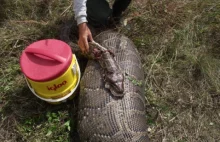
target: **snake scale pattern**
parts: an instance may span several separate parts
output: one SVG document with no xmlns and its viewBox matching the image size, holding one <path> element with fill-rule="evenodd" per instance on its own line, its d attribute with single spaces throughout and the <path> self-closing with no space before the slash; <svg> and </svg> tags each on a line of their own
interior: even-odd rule
<svg viewBox="0 0 220 142">
<path fill-rule="evenodd" d="M 119 97 L 112 95 L 110 91 L 105 88 L 105 84 L 104 80 L 102 76 L 102 72 L 100 64 L 95 60 L 89 60 L 87 64 L 86 68 L 81 80 L 80 86 L 80 90 L 78 112 L 78 132 L 80 137 L 80 141 L 85 142 L 148 142 L 149 140 L 147 134 L 147 123 L 145 111 L 145 103 L 143 86 L 144 73 L 142 67 L 141 60 L 136 48 L 132 41 L 123 35 L 115 32 L 107 31 L 103 32 L 94 38 L 95 41 L 115 54 L 115 59 L 121 70 L 124 75 L 124 97 Z"/>
</svg>

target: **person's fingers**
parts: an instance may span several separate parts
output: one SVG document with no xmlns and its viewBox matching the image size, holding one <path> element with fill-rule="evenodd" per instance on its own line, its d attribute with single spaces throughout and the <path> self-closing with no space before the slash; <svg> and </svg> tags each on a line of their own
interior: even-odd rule
<svg viewBox="0 0 220 142">
<path fill-rule="evenodd" d="M 91 41 L 93 41 L 92 35 L 90 30 L 87 26 L 86 23 L 84 23 L 80 25 L 79 28 L 79 38 L 80 36 L 78 43 L 80 47 L 81 50 L 84 54 L 89 52 L 89 46 L 88 42 Z"/>
<path fill-rule="evenodd" d="M 82 53 L 85 54 L 85 48 L 84 44 L 81 39 L 78 41 L 78 44 L 80 48 Z"/>
<path fill-rule="evenodd" d="M 89 41 L 92 42 L 93 40 L 93 38 L 91 32 L 88 36 Z"/>
<path fill-rule="evenodd" d="M 83 38 L 83 40 L 85 51 L 87 54 L 89 52 L 89 48 L 88 39 L 87 38 Z"/>
</svg>

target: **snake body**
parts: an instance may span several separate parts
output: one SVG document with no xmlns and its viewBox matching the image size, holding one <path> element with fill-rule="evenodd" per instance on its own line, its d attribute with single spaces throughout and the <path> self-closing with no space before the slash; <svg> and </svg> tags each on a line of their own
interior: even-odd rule
<svg viewBox="0 0 220 142">
<path fill-rule="evenodd" d="M 147 134 L 147 124 L 145 110 L 145 103 L 143 85 L 144 73 L 142 67 L 141 60 L 133 42 L 123 35 L 115 32 L 103 32 L 94 38 L 94 40 L 104 47 L 111 51 L 115 56 L 114 58 L 121 70 L 124 75 L 124 93 L 123 97 L 118 97 L 113 95 L 109 89 L 105 87 L 105 82 L 103 78 L 101 66 L 96 60 L 89 60 L 81 80 L 80 86 L 80 90 L 78 112 L 78 131 L 81 141 L 92 142 L 148 142 L 149 140 Z"/>
</svg>

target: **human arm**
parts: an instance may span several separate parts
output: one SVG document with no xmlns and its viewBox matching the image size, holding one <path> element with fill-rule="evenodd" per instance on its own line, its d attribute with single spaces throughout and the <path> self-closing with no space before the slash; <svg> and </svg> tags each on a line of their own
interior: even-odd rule
<svg viewBox="0 0 220 142">
<path fill-rule="evenodd" d="M 74 4 L 73 3 L 73 8 L 75 16 L 75 20 L 77 21 L 77 25 L 81 24 L 82 23 L 87 22 L 86 15 L 87 17 L 86 9 L 87 11 L 86 4 L 87 0 L 73 0 Z"/>
<path fill-rule="evenodd" d="M 78 25 L 79 29 L 79 37 L 78 44 L 80 48 L 83 53 L 87 53 L 89 52 L 89 48 L 88 41 L 93 41 L 92 35 L 90 30 L 87 25 L 87 23 L 82 23 Z"/>
<path fill-rule="evenodd" d="M 88 53 L 89 49 L 88 41 L 92 41 L 93 39 L 92 40 L 92 35 L 90 30 L 87 25 L 87 21 L 86 16 L 87 16 L 86 9 L 87 11 L 86 6 L 86 4 L 87 0 L 74 0 L 74 5 L 73 9 L 74 7 L 75 18 L 77 22 L 77 24 L 79 28 L 79 38 L 78 45 L 79 45 L 82 52 L 84 53 Z"/>
</svg>

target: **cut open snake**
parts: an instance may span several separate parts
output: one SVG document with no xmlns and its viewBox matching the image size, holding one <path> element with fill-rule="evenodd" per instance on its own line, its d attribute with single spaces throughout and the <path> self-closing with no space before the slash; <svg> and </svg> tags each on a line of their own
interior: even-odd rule
<svg viewBox="0 0 220 142">
<path fill-rule="evenodd" d="M 94 39 L 98 44 L 94 43 L 90 44 L 91 49 L 98 46 L 104 47 L 106 49 L 100 50 L 103 52 L 98 60 L 89 60 L 87 64 L 80 83 L 80 92 L 78 106 L 78 123 L 77 125 L 78 133 L 82 142 L 148 142 L 146 113 L 145 110 L 144 78 L 144 74 L 139 54 L 135 46 L 132 41 L 123 35 L 112 31 L 106 31 L 94 37 Z M 78 47 L 69 38 L 70 30 L 73 25 L 71 21 L 69 24 L 62 29 L 61 39 L 67 42 L 72 47 L 74 52 L 80 57 L 82 57 Z M 119 85 L 115 88 L 111 85 L 111 81 L 119 82 L 123 82 L 123 87 Z M 116 70 L 116 81 L 112 76 L 111 72 Z M 123 75 L 122 79 L 117 77 Z M 107 70 L 108 74 L 104 74 Z M 105 81 L 107 77 L 109 80 Z M 108 75 L 109 71 L 111 75 Z M 112 65 L 117 65 L 113 67 Z"/>
</svg>

